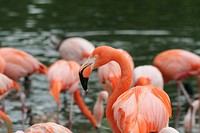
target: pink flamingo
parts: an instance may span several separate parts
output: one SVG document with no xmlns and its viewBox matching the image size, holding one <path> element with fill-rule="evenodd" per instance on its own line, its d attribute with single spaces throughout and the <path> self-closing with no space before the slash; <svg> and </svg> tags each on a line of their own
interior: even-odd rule
<svg viewBox="0 0 200 133">
<path fill-rule="evenodd" d="M 49 68 L 48 73 L 47 75 L 50 82 L 50 92 L 53 96 L 58 106 L 60 104 L 59 95 L 61 91 L 66 91 L 72 94 L 71 95 L 70 112 L 70 123 L 72 123 L 72 115 L 73 97 L 76 102 L 78 106 L 82 112 L 90 121 L 95 128 L 96 128 L 96 123 L 94 118 L 92 114 L 88 108 L 87 108 L 82 99 L 80 93 L 78 89 L 79 78 L 78 74 L 80 67 L 80 65 L 74 61 L 59 60 L 52 64 Z"/>
<path fill-rule="evenodd" d="M 35 124 L 25 130 L 25 132 L 19 130 L 14 133 L 72 133 L 69 129 L 61 125 L 51 122 L 46 122 L 48 123 L 41 123 Z"/>
<path fill-rule="evenodd" d="M 178 105 L 176 118 L 175 123 L 175 127 L 177 128 L 178 126 L 178 122 L 180 114 L 180 105 L 179 101 L 180 89 L 181 89 L 187 100 L 190 105 L 191 106 L 192 106 L 192 102 L 183 85 L 182 81 L 186 78 L 190 76 L 198 76 L 200 73 L 200 57 L 197 55 L 188 51 L 179 49 L 174 49 L 170 50 L 167 50 L 158 54 L 154 59 L 153 64 L 155 66 L 160 70 L 162 74 L 164 79 L 164 83 L 166 84 L 170 81 L 175 80 L 178 86 L 177 92 L 178 90 Z M 198 84 L 200 84 L 200 80 L 198 80 Z M 200 91 L 200 86 L 199 88 L 199 93 Z"/>
<path fill-rule="evenodd" d="M 81 64 L 87 59 L 94 49 L 95 48 L 93 44 L 87 40 L 83 38 L 79 37 L 70 37 L 61 41 L 56 41 L 54 35 L 51 41 L 52 43 L 53 41 L 53 45 L 57 45 L 55 47 L 57 48 L 60 53 L 60 57 L 61 55 L 62 59 L 69 60 L 73 60 Z"/>
<path fill-rule="evenodd" d="M 103 104 L 105 100 L 106 103 L 109 97 L 109 95 L 107 91 L 102 91 L 98 93 L 97 99 L 94 105 L 93 110 L 94 119 L 95 119 L 97 127 L 100 129 L 101 125 L 101 122 L 103 118 L 104 114 L 104 108 Z"/>
<path fill-rule="evenodd" d="M 4 48 L 0 48 L 0 55 L 4 60 L 6 62 L 5 65 L 4 74 L 8 76 L 10 78 L 16 81 L 23 77 L 27 77 L 37 72 L 41 72 L 42 74 L 46 74 L 47 70 L 47 67 L 31 55 L 27 53 L 17 49 L 5 47 Z"/>
<path fill-rule="evenodd" d="M 177 130 L 171 127 L 166 127 L 162 129 L 159 133 L 179 133 Z"/>
<path fill-rule="evenodd" d="M 82 86 L 83 86 L 84 90 L 88 91 L 87 85 L 88 79 L 90 75 L 92 70 L 101 66 L 107 63 L 112 60 L 116 61 L 120 65 L 121 71 L 121 76 L 120 80 L 117 85 L 117 86 L 109 98 L 106 109 L 106 116 L 111 126 L 115 133 L 119 133 L 148 132 L 159 132 L 160 130 L 168 125 L 169 118 L 172 114 L 172 110 L 169 97 L 163 90 L 149 85 L 147 86 L 139 86 L 128 89 L 131 85 L 132 79 L 132 70 L 126 57 L 117 50 L 111 47 L 107 46 L 101 46 L 96 48 L 90 56 L 88 60 L 81 66 L 79 73 L 80 78 Z"/>
<path fill-rule="evenodd" d="M 22 90 L 18 84 L 16 84 L 18 83 L 9 78 L 5 75 L 1 73 L 0 74 L 0 99 L 2 102 L 2 111 L 6 110 L 5 109 L 4 98 L 13 88 L 18 90 L 20 93 L 20 98 L 22 105 L 22 129 L 24 125 L 24 111 L 25 107 L 24 100 L 23 100 L 21 92 Z"/>
<path fill-rule="evenodd" d="M 133 85 L 135 86 L 142 85 L 146 85 L 150 84 L 159 88 L 163 89 L 164 85 L 164 83 L 162 75 L 160 71 L 155 67 L 151 65 L 142 65 L 144 66 L 139 66 L 134 69 L 133 74 Z"/>
<path fill-rule="evenodd" d="M 184 128 L 186 132 L 190 132 L 195 125 L 196 124 L 195 117 L 196 112 L 199 108 L 199 100 L 194 100 L 192 103 L 193 109 L 190 108 L 192 107 L 189 107 L 187 113 L 184 118 Z"/>
<path fill-rule="evenodd" d="M 8 133 L 13 133 L 13 126 L 12 122 L 8 116 L 2 111 L 0 109 L 0 117 L 4 122 L 6 124 Z"/>
</svg>

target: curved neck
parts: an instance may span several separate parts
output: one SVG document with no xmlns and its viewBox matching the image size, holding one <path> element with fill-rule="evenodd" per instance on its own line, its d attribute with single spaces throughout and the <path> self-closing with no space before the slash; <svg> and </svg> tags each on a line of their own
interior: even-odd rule
<svg viewBox="0 0 200 133">
<path fill-rule="evenodd" d="M 118 51 L 115 51 L 115 53 L 110 53 L 113 55 L 112 58 L 115 61 L 120 65 L 121 71 L 121 77 L 115 89 L 111 95 L 108 101 L 107 107 L 106 110 L 106 114 L 107 118 L 109 121 L 113 121 L 113 122 L 110 123 L 112 123 L 115 121 L 114 120 L 112 107 L 117 98 L 123 93 L 129 89 L 132 83 L 132 70 L 130 64 L 126 58 L 123 54 L 118 53 Z M 115 126 L 114 124 L 110 126 L 114 127 L 112 128 L 115 129 L 114 126 Z"/>
</svg>

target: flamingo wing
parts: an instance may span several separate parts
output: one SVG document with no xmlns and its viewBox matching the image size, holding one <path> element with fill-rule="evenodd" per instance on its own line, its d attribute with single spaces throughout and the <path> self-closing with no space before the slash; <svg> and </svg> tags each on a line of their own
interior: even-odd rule
<svg viewBox="0 0 200 133">
<path fill-rule="evenodd" d="M 121 132 L 152 132 L 159 131 L 164 127 L 168 126 L 169 117 L 171 117 L 172 112 L 171 107 L 170 100 L 168 96 L 163 90 L 149 85 L 150 86 L 138 86 L 131 89 L 127 91 L 118 97 L 116 101 L 113 105 L 114 117 L 115 120 L 117 125 Z"/>
</svg>

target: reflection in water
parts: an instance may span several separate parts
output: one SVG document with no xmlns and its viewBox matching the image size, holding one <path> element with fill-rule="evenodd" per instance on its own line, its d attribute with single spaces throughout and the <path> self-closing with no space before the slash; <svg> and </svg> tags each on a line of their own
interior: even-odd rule
<svg viewBox="0 0 200 133">
<path fill-rule="evenodd" d="M 180 48 L 185 49 L 200 55 L 199 16 L 200 9 L 198 6 L 199 1 L 155 1 L 157 2 L 147 1 L 143 2 L 137 1 L 128 1 L 124 2 L 118 1 L 94 1 L 90 0 L 86 2 L 82 0 L 75 1 L 55 0 L 21 0 L 19 4 L 15 2 L 2 0 L 0 7 L 0 21 L 0 43 L 1 47 L 14 47 L 29 53 L 48 66 L 60 58 L 59 53 L 55 50 L 50 48 L 48 44 L 49 42 L 48 38 L 52 35 L 63 35 L 67 37 L 76 36 L 80 36 L 92 42 L 95 46 L 108 45 L 118 48 L 122 48 L 128 51 L 132 56 L 136 66 L 148 64 L 151 64 L 153 59 L 158 53 L 167 49 Z M 51 113 L 56 111 L 56 104 L 53 100 L 52 96 L 48 93 L 49 89 L 49 85 L 46 76 L 38 74 L 31 76 L 32 83 L 26 99 L 26 105 L 32 107 L 32 113 L 38 116 Z M 21 117 L 16 117 L 21 115 L 20 109 L 21 105 L 20 101 L 11 99 L 6 98 L 6 112 L 14 122 L 14 130 L 21 129 Z M 87 119 L 83 116 L 77 106 L 74 107 L 74 115 L 73 132 L 85 132 L 89 133 L 95 132 Z M 101 89 L 97 81 L 96 72 L 93 72 L 90 79 L 90 86 L 91 90 L 90 95 L 84 98 L 85 101 L 91 110 L 92 110 L 97 94 Z M 165 86 L 166 91 L 172 100 L 173 110 L 175 113 L 176 101 L 176 94 L 175 83 L 173 82 Z M 68 126 L 69 108 L 61 104 L 60 120 L 60 124 Z M 181 97 L 182 113 L 179 131 L 183 132 L 182 124 L 183 116 L 186 112 L 185 101 L 184 97 Z M 106 119 L 104 119 L 102 128 L 106 133 L 111 132 L 109 128 Z M 197 92 L 195 79 L 188 79 Z M 174 116 L 170 121 L 170 125 L 174 127 Z M 62 103 L 64 103 L 65 95 L 61 94 Z M 0 132 L 3 131 L 1 127 Z"/>
</svg>

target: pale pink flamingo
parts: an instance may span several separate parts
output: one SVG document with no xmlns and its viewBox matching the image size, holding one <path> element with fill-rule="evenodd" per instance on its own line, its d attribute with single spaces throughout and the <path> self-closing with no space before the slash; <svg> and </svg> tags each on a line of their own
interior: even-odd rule
<svg viewBox="0 0 200 133">
<path fill-rule="evenodd" d="M 81 64 L 85 61 L 95 48 L 93 44 L 87 40 L 83 38 L 79 37 L 70 37 L 65 39 L 61 41 L 59 41 L 53 36 L 52 35 L 51 42 L 54 44 L 52 45 L 56 45 L 55 48 L 57 48 L 59 52 L 62 59 L 69 60 L 73 60 Z"/>
<path fill-rule="evenodd" d="M 107 101 L 109 97 L 109 95 L 107 91 L 103 91 L 99 92 L 95 103 L 93 109 L 93 113 L 96 123 L 97 126 L 100 130 L 101 124 L 101 122 L 103 118 L 104 114 L 104 100 L 107 104 Z"/>
<path fill-rule="evenodd" d="M 70 113 L 70 124 L 72 121 L 72 114 L 73 98 L 82 112 L 90 121 L 95 128 L 96 128 L 96 123 L 94 118 L 92 114 L 88 108 L 86 106 L 83 101 L 80 93 L 78 89 L 79 80 L 79 76 L 78 74 L 80 67 L 80 65 L 74 61 L 58 60 L 49 67 L 48 73 L 47 75 L 50 82 L 50 92 L 53 96 L 58 106 L 60 104 L 59 95 L 61 91 L 66 91 L 70 93 L 71 94 Z"/>
<path fill-rule="evenodd" d="M 177 130 L 171 127 L 166 127 L 162 129 L 159 133 L 179 133 Z"/>
<path fill-rule="evenodd" d="M 3 73 L 13 80 L 17 81 L 21 78 L 23 77 L 27 77 L 34 73 L 41 72 L 42 74 L 46 74 L 47 70 L 47 67 L 31 55 L 23 51 L 13 48 L 3 47 L 5 48 L 0 48 L 0 56 L 3 58 L 6 63 L 5 64 L 5 68 Z"/>
<path fill-rule="evenodd" d="M 189 107 L 186 115 L 185 116 L 183 122 L 184 120 L 184 129 L 187 133 L 188 132 L 192 131 L 192 128 L 195 126 L 196 122 L 195 116 L 196 112 L 199 108 L 199 100 L 195 100 L 192 102 L 193 108 L 192 110 L 191 107 Z"/>
<path fill-rule="evenodd" d="M 112 128 L 115 133 L 123 133 L 146 132 L 158 132 L 164 127 L 168 126 L 169 118 L 172 114 L 172 110 L 170 101 L 169 97 L 163 90 L 149 85 L 147 86 L 139 86 L 128 89 L 131 85 L 132 81 L 132 70 L 126 57 L 117 50 L 111 47 L 107 46 L 101 46 L 96 48 L 85 63 L 81 67 L 79 73 L 80 78 L 82 86 L 83 86 L 84 90 L 88 91 L 87 85 L 88 79 L 93 69 L 97 68 L 107 63 L 112 60 L 116 61 L 120 65 L 121 71 L 121 76 L 120 80 L 117 85 L 117 86 L 109 98 L 107 103 L 106 112 L 106 116 Z"/>
<path fill-rule="evenodd" d="M 22 89 L 20 87 L 17 83 L 18 82 L 16 82 L 9 78 L 5 75 L 1 73 L 0 74 L 0 99 L 2 102 L 2 111 L 5 111 L 4 97 L 13 89 L 17 89 L 18 90 L 20 94 L 20 98 L 22 105 L 22 129 L 24 125 L 24 113 L 25 105 L 23 97 L 21 93 Z"/>
<path fill-rule="evenodd" d="M 145 65 L 141 66 L 138 66 L 134 69 L 133 74 L 133 86 L 143 85 L 147 85 L 150 84 L 159 88 L 163 89 L 164 85 L 164 83 L 162 75 L 160 71 L 155 67 L 151 65 Z"/>
<path fill-rule="evenodd" d="M 72 133 L 69 129 L 61 125 L 51 122 L 46 122 L 48 123 L 41 123 L 35 124 L 28 128 L 23 132 L 24 131 L 19 131 L 19 130 L 14 133 Z"/>
<path fill-rule="evenodd" d="M 4 122 L 6 124 L 8 133 L 13 133 L 13 124 L 11 120 L 8 115 L 7 115 L 2 111 L 0 109 L 0 117 Z"/>
<path fill-rule="evenodd" d="M 178 105 L 176 118 L 175 122 L 175 126 L 176 128 L 178 127 L 178 123 L 180 112 L 180 105 L 179 101 L 180 89 L 181 89 L 187 100 L 190 105 L 191 106 L 192 106 L 192 102 L 183 85 L 182 81 L 186 78 L 190 76 L 198 76 L 200 73 L 200 57 L 197 55 L 191 52 L 185 50 L 177 49 L 173 49 L 171 50 L 167 50 L 160 53 L 154 58 L 153 65 L 157 67 L 161 72 L 163 76 L 164 80 L 165 85 L 166 84 L 170 81 L 175 80 L 178 86 L 177 92 L 178 90 Z M 199 88 L 199 93 L 200 91 L 200 86 Z M 199 82 L 198 84 L 200 84 L 200 79 Z"/>
</svg>

